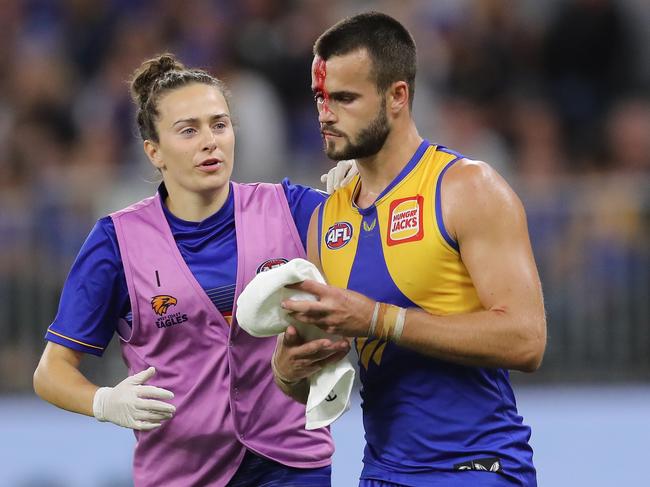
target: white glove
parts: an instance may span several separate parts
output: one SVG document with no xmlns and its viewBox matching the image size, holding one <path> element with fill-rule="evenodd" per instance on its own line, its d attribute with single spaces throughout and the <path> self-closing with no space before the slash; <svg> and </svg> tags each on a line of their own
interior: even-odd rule
<svg viewBox="0 0 650 487">
<path fill-rule="evenodd" d="M 320 179 L 323 184 L 326 184 L 326 190 L 328 194 L 332 194 L 336 190 L 348 184 L 358 172 L 355 160 L 343 160 L 338 162 L 336 166 L 329 170 L 327 174 L 322 175 Z"/>
<path fill-rule="evenodd" d="M 100 422 L 108 421 L 121 426 L 137 430 L 147 431 L 161 426 L 163 421 L 171 418 L 177 409 L 171 404 L 154 399 L 172 399 L 175 395 L 170 391 L 153 386 L 143 384 L 155 374 L 155 367 L 150 368 L 128 377 L 114 387 L 101 387 L 96 391 L 93 402 L 93 414 Z"/>
</svg>

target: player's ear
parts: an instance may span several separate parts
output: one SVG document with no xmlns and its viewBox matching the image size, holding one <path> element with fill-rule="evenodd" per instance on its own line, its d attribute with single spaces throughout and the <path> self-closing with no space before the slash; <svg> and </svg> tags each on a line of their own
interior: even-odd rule
<svg viewBox="0 0 650 487">
<path fill-rule="evenodd" d="M 387 102 L 388 109 L 391 113 L 396 114 L 408 107 L 410 95 L 408 84 L 404 81 L 397 81 L 392 84 L 388 91 Z"/>
<path fill-rule="evenodd" d="M 144 141 L 144 151 L 152 164 L 158 169 L 164 169 L 164 164 L 162 158 L 162 154 L 159 147 L 159 144 L 149 139 Z"/>
</svg>

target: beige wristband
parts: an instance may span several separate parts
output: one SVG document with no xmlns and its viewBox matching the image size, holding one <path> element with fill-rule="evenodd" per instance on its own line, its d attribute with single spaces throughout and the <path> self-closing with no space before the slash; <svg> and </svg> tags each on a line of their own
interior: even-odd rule
<svg viewBox="0 0 650 487">
<path fill-rule="evenodd" d="M 370 325 L 368 332 L 368 336 L 370 337 L 374 336 L 374 335 L 376 328 L 378 317 L 379 310 L 380 306 L 380 302 L 377 301 L 375 304 L 373 313 Z"/>
<path fill-rule="evenodd" d="M 368 335 L 370 337 L 377 338 L 383 340 L 398 342 L 402 336 L 406 313 L 406 309 L 386 303 L 376 303 Z"/>
</svg>

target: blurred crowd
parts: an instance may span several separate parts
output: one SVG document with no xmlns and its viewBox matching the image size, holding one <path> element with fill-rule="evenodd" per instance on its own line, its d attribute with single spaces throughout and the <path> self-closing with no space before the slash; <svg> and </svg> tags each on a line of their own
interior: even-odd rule
<svg viewBox="0 0 650 487">
<path fill-rule="evenodd" d="M 174 52 L 186 65 L 206 68 L 229 84 L 237 128 L 236 179 L 276 181 L 287 175 L 296 183 L 318 184 L 318 176 L 330 167 L 322 152 L 310 83 L 311 47 L 316 37 L 331 24 L 349 14 L 368 9 L 381 10 L 402 20 L 416 38 L 419 64 L 414 111 L 422 136 L 493 164 L 518 191 L 527 207 L 532 238 L 544 284 L 550 316 L 548 361 L 566 366 L 578 349 L 587 358 L 618 358 L 650 377 L 650 319 L 648 315 L 650 195 L 650 33 L 650 4 L 644 0 L 405 0 L 399 1 L 287 0 L 0 0 L 0 175 L 0 390 L 27 390 L 44 333 L 56 311 L 60 287 L 81 243 L 98 217 L 154 192 L 156 176 L 144 157 L 135 126 L 127 81 L 140 62 L 162 51 Z"/>
</svg>

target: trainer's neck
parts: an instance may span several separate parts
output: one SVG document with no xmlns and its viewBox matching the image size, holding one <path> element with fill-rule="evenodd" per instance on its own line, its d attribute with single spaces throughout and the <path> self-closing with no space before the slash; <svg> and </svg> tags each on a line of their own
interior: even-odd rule
<svg viewBox="0 0 650 487">
<path fill-rule="evenodd" d="M 170 188 L 166 182 L 168 193 L 165 204 L 170 212 L 175 216 L 183 220 L 193 222 L 200 222 L 211 216 L 223 207 L 229 195 L 229 183 L 216 190 L 201 192 L 196 192 L 188 191 L 175 187 Z"/>
</svg>

